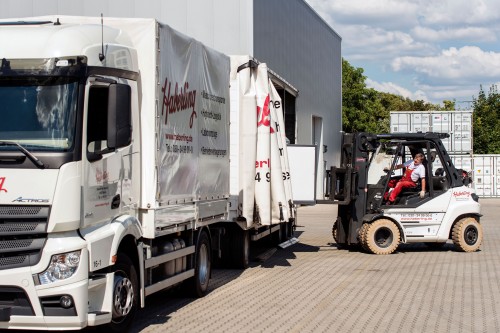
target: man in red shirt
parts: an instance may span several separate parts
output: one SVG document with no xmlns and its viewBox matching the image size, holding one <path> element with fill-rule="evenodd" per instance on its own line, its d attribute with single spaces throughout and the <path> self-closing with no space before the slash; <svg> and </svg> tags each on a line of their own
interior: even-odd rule
<svg viewBox="0 0 500 333">
<path fill-rule="evenodd" d="M 402 190 L 404 188 L 413 188 L 417 186 L 417 181 L 421 179 L 422 190 L 418 193 L 421 199 L 425 196 L 425 168 L 422 163 L 424 160 L 424 155 L 421 153 L 417 153 L 412 161 L 410 160 L 402 164 L 396 166 L 395 169 L 406 168 L 405 172 L 402 178 L 398 182 L 395 178 L 389 182 L 389 188 L 393 188 L 393 190 L 386 193 L 384 197 L 389 205 L 393 204 L 396 198 Z"/>
</svg>

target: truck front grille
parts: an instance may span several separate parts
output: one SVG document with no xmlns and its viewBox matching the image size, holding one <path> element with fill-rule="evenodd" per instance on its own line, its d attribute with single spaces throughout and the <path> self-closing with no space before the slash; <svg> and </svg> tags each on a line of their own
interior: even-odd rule
<svg viewBox="0 0 500 333">
<path fill-rule="evenodd" d="M 0 270 L 34 265 L 38 263 L 40 259 L 42 250 L 47 238 L 47 229 L 49 214 L 49 206 L 0 206 Z"/>
<path fill-rule="evenodd" d="M 31 316 L 35 315 L 31 304 L 24 290 L 20 288 L 14 287 L 0 287 L 0 307 L 11 307 L 11 315 Z"/>
</svg>

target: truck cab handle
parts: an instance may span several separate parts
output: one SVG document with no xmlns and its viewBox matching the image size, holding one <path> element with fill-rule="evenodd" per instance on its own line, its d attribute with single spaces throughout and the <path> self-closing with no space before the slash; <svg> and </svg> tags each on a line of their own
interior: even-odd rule
<svg viewBox="0 0 500 333">
<path fill-rule="evenodd" d="M 111 205 L 111 209 L 115 209 L 119 208 L 121 199 L 120 196 L 120 194 L 118 194 L 113 197 Z"/>
</svg>

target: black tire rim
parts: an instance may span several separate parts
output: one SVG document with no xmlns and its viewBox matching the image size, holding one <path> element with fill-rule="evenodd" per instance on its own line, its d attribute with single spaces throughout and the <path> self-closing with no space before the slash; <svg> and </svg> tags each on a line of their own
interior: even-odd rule
<svg viewBox="0 0 500 333">
<path fill-rule="evenodd" d="M 386 248 L 390 246 L 393 242 L 393 234 L 391 229 L 384 227 L 383 228 L 379 228 L 375 233 L 374 238 L 376 244 L 381 248 Z"/>
<path fill-rule="evenodd" d="M 467 226 L 464 232 L 464 239 L 466 243 L 466 244 L 470 246 L 475 245 L 478 240 L 478 231 L 476 227 L 472 225 L 468 225 L 470 226 Z"/>
</svg>

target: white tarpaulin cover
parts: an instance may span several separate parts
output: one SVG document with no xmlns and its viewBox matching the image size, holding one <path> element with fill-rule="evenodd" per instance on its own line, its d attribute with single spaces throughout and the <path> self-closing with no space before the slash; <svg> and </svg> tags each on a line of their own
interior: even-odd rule
<svg viewBox="0 0 500 333">
<path fill-rule="evenodd" d="M 229 58 L 201 44 L 193 39 L 176 32 L 168 26 L 160 25 L 160 63 L 159 75 L 160 85 L 158 95 L 160 97 L 158 113 L 159 117 L 159 147 L 157 159 L 159 163 L 159 176 L 158 201 L 170 203 L 220 198 L 229 194 L 229 138 L 227 133 L 229 108 Z"/>
<path fill-rule="evenodd" d="M 231 196 L 237 198 L 237 215 L 246 218 L 248 228 L 255 223 L 265 225 L 277 224 L 281 222 L 288 222 L 292 213 L 290 206 L 292 202 L 290 173 L 286 151 L 286 145 L 281 100 L 268 75 L 268 69 L 266 64 L 260 64 L 255 68 L 248 67 L 237 70 L 238 65 L 248 62 L 249 57 L 232 57 L 231 108 Z"/>
</svg>

